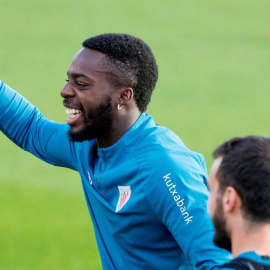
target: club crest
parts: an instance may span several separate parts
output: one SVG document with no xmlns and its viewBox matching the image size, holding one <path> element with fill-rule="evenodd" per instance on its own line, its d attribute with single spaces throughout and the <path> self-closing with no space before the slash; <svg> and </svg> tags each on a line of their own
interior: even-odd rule
<svg viewBox="0 0 270 270">
<path fill-rule="evenodd" d="M 119 192 L 119 197 L 115 212 L 117 212 L 127 203 L 130 198 L 131 194 L 131 191 L 130 186 L 118 186 Z"/>
</svg>

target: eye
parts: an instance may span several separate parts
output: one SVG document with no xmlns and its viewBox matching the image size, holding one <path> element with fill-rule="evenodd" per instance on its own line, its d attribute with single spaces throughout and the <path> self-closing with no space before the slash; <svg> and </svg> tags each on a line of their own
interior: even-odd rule
<svg viewBox="0 0 270 270">
<path fill-rule="evenodd" d="M 79 87 L 81 87 L 81 88 L 86 86 L 86 84 L 79 81 L 76 81 L 76 85 Z"/>
<path fill-rule="evenodd" d="M 69 79 L 65 79 L 66 82 L 69 82 Z"/>
</svg>

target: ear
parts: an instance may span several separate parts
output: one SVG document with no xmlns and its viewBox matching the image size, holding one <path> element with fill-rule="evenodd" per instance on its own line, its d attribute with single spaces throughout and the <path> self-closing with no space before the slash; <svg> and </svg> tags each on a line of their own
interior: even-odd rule
<svg viewBox="0 0 270 270">
<path fill-rule="evenodd" d="M 241 206 L 241 200 L 239 195 L 235 189 L 233 187 L 229 186 L 228 186 L 224 192 L 222 200 L 223 204 L 223 208 L 225 213 L 231 213 L 237 209 Z"/>
<path fill-rule="evenodd" d="M 120 106 L 125 105 L 130 101 L 133 99 L 133 89 L 131 88 L 122 88 L 120 89 L 119 90 L 119 97 L 117 101 L 117 102 Z"/>
</svg>

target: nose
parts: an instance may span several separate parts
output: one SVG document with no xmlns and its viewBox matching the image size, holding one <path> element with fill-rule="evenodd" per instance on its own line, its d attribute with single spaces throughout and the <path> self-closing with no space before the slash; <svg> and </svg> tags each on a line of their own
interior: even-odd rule
<svg viewBox="0 0 270 270">
<path fill-rule="evenodd" d="M 71 86 L 70 87 L 70 83 L 68 81 L 67 83 L 63 88 L 60 93 L 60 94 L 63 98 L 67 98 L 74 97 L 75 93 Z"/>
</svg>

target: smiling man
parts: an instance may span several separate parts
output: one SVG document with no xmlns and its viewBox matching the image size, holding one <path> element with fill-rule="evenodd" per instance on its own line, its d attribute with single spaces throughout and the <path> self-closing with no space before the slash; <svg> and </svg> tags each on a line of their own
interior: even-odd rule
<svg viewBox="0 0 270 270">
<path fill-rule="evenodd" d="M 233 252 L 235 259 L 221 267 L 221 269 L 242 269 L 253 270 L 258 269 L 263 270 L 270 269 L 270 167 L 270 138 L 255 136 L 231 139 L 217 148 L 214 153 L 215 160 L 209 178 L 209 185 L 211 193 L 208 204 L 215 228 L 214 242 L 218 246 Z"/>
<path fill-rule="evenodd" d="M 124 63 L 108 61 L 105 54 L 95 49 L 90 49 L 93 45 L 88 41 L 84 41 L 84 47 L 74 57 L 72 63 L 67 72 L 68 77 L 67 84 L 60 93 L 64 99 L 63 103 L 69 116 L 67 122 L 71 127 L 69 134 L 72 140 L 77 141 L 89 140 L 98 138 L 98 143 L 100 147 L 106 147 L 115 143 L 136 121 L 139 117 L 141 112 L 145 110 L 150 98 L 140 102 L 141 110 L 139 110 L 133 97 L 133 88 L 137 87 L 138 95 L 148 95 L 148 91 L 144 91 L 145 85 L 136 85 L 136 81 L 135 74 L 130 75 L 125 82 L 125 68 Z M 145 72 L 153 72 L 153 77 L 149 80 L 149 91 L 151 91 L 155 85 L 157 78 L 157 67 L 155 61 L 149 63 L 149 71 Z M 143 69 L 148 68 L 143 66 L 148 63 L 140 63 Z M 117 114 L 113 114 L 113 108 L 118 110 Z"/>
<path fill-rule="evenodd" d="M 206 184 L 206 167 L 202 155 L 190 151 L 174 133 L 166 128 L 155 124 L 151 116 L 145 113 L 158 77 L 158 71 L 155 59 L 150 49 L 142 40 L 126 34 L 105 34 L 88 39 L 83 42 L 83 48 L 75 55 L 67 72 L 68 80 L 61 93 L 68 117 L 67 124 L 55 123 L 46 119 L 36 108 L 20 95 L 1 81 L 0 86 L 0 126 L 2 131 L 19 146 L 45 161 L 54 165 L 70 168 L 79 172 L 86 200 L 93 224 L 102 263 L 104 269 L 177 269 L 182 266 L 192 265 L 200 269 L 211 269 L 227 260 L 229 254 L 212 244 L 213 229 L 207 211 L 208 190 Z"/>
</svg>

